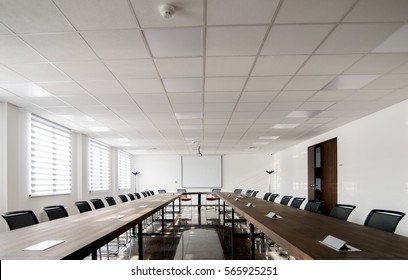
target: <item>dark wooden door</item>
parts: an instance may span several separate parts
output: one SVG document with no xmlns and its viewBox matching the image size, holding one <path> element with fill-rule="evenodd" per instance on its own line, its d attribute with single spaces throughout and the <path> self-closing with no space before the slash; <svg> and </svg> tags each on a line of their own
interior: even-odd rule
<svg viewBox="0 0 408 280">
<path fill-rule="evenodd" d="M 321 187 L 319 191 L 320 200 L 324 201 L 322 212 L 327 215 L 337 202 L 337 137 L 326 141 L 315 145 L 308 148 L 308 189 L 309 199 L 316 199 L 316 173 L 320 177 L 321 183 Z M 316 169 L 316 150 L 320 149 L 320 167 Z"/>
</svg>

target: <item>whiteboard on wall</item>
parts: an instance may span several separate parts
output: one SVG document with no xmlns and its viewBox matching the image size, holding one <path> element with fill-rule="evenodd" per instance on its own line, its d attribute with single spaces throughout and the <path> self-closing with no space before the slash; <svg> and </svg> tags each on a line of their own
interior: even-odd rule
<svg viewBox="0 0 408 280">
<path fill-rule="evenodd" d="M 222 188 L 222 155 L 219 156 L 203 156 L 199 157 L 195 156 L 182 156 L 182 188 Z"/>
</svg>

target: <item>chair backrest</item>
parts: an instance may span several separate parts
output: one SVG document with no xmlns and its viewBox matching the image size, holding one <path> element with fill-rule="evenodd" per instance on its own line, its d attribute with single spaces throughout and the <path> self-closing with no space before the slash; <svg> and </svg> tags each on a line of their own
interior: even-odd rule
<svg viewBox="0 0 408 280">
<path fill-rule="evenodd" d="M 343 204 L 336 204 L 332 209 L 329 214 L 329 216 L 346 221 L 351 213 L 356 207 L 355 205 Z"/>
<path fill-rule="evenodd" d="M 177 189 L 177 193 L 182 193 L 186 192 L 186 189 Z"/>
<path fill-rule="evenodd" d="M 139 193 L 135 193 L 135 196 L 137 199 L 141 199 L 141 195 Z"/>
<path fill-rule="evenodd" d="M 295 197 L 292 202 L 291 201 L 290 207 L 299 208 L 300 208 L 301 205 L 305 199 L 306 198 L 299 197 Z"/>
<path fill-rule="evenodd" d="M 254 191 L 252 190 L 247 190 L 245 194 L 247 196 L 251 196 L 252 192 Z"/>
<path fill-rule="evenodd" d="M 275 200 L 279 195 L 280 194 L 272 194 L 270 195 L 268 200 L 274 202 Z"/>
<path fill-rule="evenodd" d="M 42 209 L 46 212 L 46 213 L 50 221 L 53 220 L 65 217 L 69 216 L 68 215 L 67 211 L 63 205 L 55 205 L 51 206 L 47 206 Z"/>
<path fill-rule="evenodd" d="M 366 219 L 364 223 L 364 225 L 370 227 L 379 229 L 385 231 L 389 232 L 394 233 L 397 226 L 400 221 L 405 215 L 405 213 L 397 211 L 389 210 L 378 209 L 374 209 L 372 210 L 371 210 Z"/>
<path fill-rule="evenodd" d="M 77 207 L 80 213 L 85 213 L 83 212 L 91 211 L 92 209 L 90 205 L 87 201 L 78 201 L 76 202 L 75 203 L 75 204 Z"/>
<path fill-rule="evenodd" d="M 305 206 L 304 210 L 317 213 L 321 213 L 321 209 L 322 207 L 323 201 L 313 200 L 309 200 Z"/>
<path fill-rule="evenodd" d="M 154 191 L 151 190 L 149 191 L 151 195 L 154 195 Z"/>
<path fill-rule="evenodd" d="M 128 197 L 127 199 L 126 195 L 121 194 L 117 196 L 121 199 L 122 202 L 128 202 Z"/>
<path fill-rule="evenodd" d="M 146 197 L 148 196 L 146 192 L 142 192 L 142 194 L 145 198 Z"/>
<path fill-rule="evenodd" d="M 114 198 L 110 196 L 111 197 L 105 197 L 105 199 L 107 202 L 109 206 L 116 205 L 116 202 Z"/>
<path fill-rule="evenodd" d="M 270 192 L 266 192 L 264 195 L 263 200 L 268 200 L 268 199 L 271 194 Z"/>
<path fill-rule="evenodd" d="M 159 189 L 158 192 L 159 194 L 164 193 L 166 193 L 166 190 L 164 189 Z"/>
<path fill-rule="evenodd" d="M 252 197 L 256 197 L 256 196 L 259 191 L 253 191 L 251 195 Z"/>
<path fill-rule="evenodd" d="M 131 193 L 127 194 L 127 195 L 130 199 L 131 200 L 135 200 L 135 196 Z"/>
<path fill-rule="evenodd" d="M 98 198 L 94 199 L 92 199 L 90 200 L 92 204 L 93 204 L 95 209 L 97 209 L 104 208 L 105 206 L 102 200 Z"/>
<path fill-rule="evenodd" d="M 216 188 L 212 189 L 213 194 L 214 193 L 218 193 L 221 192 L 221 189 L 219 188 Z"/>
<path fill-rule="evenodd" d="M 238 195 L 242 193 L 242 189 L 235 189 L 234 192 L 234 194 Z"/>
<path fill-rule="evenodd" d="M 6 221 L 10 229 L 10 230 L 14 230 L 20 228 L 36 224 L 40 223 L 39 222 L 36 216 L 33 211 L 29 210 L 22 210 L 20 211 L 13 211 L 2 214 L 2 216 Z"/>
<path fill-rule="evenodd" d="M 280 204 L 285 205 L 287 205 L 292 197 L 293 196 L 283 196 L 280 202 Z"/>
</svg>

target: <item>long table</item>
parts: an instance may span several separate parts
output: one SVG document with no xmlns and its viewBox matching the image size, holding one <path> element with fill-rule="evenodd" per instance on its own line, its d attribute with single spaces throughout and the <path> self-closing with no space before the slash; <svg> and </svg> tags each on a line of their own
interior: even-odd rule
<svg viewBox="0 0 408 280">
<path fill-rule="evenodd" d="M 155 213 L 161 210 L 163 215 L 163 209 L 178 198 L 181 194 L 170 193 L 165 194 L 160 194 L 83 213 L 18 229 L 11 231 L 0 233 L 0 259 L 39 259 L 43 260 L 54 259 L 82 259 L 94 253 L 98 249 L 128 230 L 138 226 L 139 255 L 139 259 L 143 259 L 142 226 L 143 221 Z M 28 251 L 23 249 L 38 243 L 49 240 L 63 240 L 63 242 L 55 246 L 42 251 Z M 164 230 L 164 220 L 162 217 L 162 230 Z"/>
<path fill-rule="evenodd" d="M 340 220 L 327 216 L 252 197 L 239 197 L 238 201 L 236 200 L 237 196 L 232 193 L 218 193 L 217 195 L 236 213 L 244 218 L 251 224 L 250 228 L 252 241 L 251 248 L 254 249 L 254 227 L 258 229 L 286 250 L 297 259 L 404 259 L 408 259 L 408 237 L 387 232 L 353 223 Z M 337 251 L 324 245 L 319 242 L 325 239 L 329 235 L 348 242 L 346 243 L 360 250 L 361 251 Z M 271 212 L 276 213 L 280 218 L 270 218 L 265 215 Z M 253 207 L 247 207 L 248 203 L 252 203 Z"/>
</svg>

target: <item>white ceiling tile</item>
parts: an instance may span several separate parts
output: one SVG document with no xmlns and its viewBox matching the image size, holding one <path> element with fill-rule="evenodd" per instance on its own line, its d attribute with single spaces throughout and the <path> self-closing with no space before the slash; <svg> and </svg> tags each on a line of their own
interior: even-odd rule
<svg viewBox="0 0 408 280">
<path fill-rule="evenodd" d="M 129 93 L 160 93 L 164 92 L 164 90 L 161 81 L 158 79 L 136 79 L 132 80 L 124 80 L 120 81 L 121 83 Z"/>
<path fill-rule="evenodd" d="M 309 101 L 339 101 L 343 100 L 352 95 L 355 91 L 353 90 L 323 90 L 318 92 L 309 99 Z"/>
<path fill-rule="evenodd" d="M 408 52 L 408 24 L 405 24 L 400 28 L 392 34 L 375 48 L 372 52 L 377 53 L 393 53 Z"/>
<path fill-rule="evenodd" d="M 269 24 L 278 5 L 279 1 L 275 0 L 254 0 L 250 1 L 242 0 L 225 0 L 221 1 L 213 0 L 207 0 L 207 25 L 220 25 L 243 24 Z"/>
<path fill-rule="evenodd" d="M 355 1 L 353 0 L 285 0 L 279 11 L 278 15 L 275 21 L 277 23 L 320 23 L 331 22 L 336 23 L 341 20 L 349 9 L 351 8 Z"/>
<path fill-rule="evenodd" d="M 387 74 L 389 75 L 384 75 L 380 77 L 363 88 L 368 89 L 396 89 L 401 88 L 407 85 L 408 85 L 408 74 Z"/>
<path fill-rule="evenodd" d="M 275 98 L 278 93 L 278 91 L 270 91 L 266 92 L 243 92 L 240 99 L 240 102 L 270 102 Z"/>
<path fill-rule="evenodd" d="M 341 101 L 339 102 L 338 102 L 329 108 L 328 110 L 343 111 L 364 110 L 363 109 L 367 102 L 365 101 L 358 101 L 360 102 L 354 101 Z"/>
<path fill-rule="evenodd" d="M 126 105 L 131 104 L 134 102 L 132 98 L 127 94 L 121 93 L 114 93 L 112 94 L 102 94 L 94 95 L 96 99 L 107 106 Z"/>
<path fill-rule="evenodd" d="M 134 115 L 138 114 L 137 117 L 139 119 L 143 118 L 139 115 L 141 112 L 140 108 L 135 104 L 128 104 L 126 105 L 107 105 L 108 108 L 116 114 L 120 116 L 125 116 L 125 115 L 129 116 L 130 115 Z"/>
<path fill-rule="evenodd" d="M 300 110 L 324 110 L 336 103 L 334 102 L 305 102 L 297 109 Z"/>
<path fill-rule="evenodd" d="M 372 24 L 340 24 L 323 43 L 316 52 L 318 54 L 364 53 L 370 52 L 372 50 L 380 43 L 384 40 L 401 26 L 401 24 L 395 23 L 386 23 L 378 24 L 374 23 Z"/>
<path fill-rule="evenodd" d="M 204 106 L 204 111 L 207 112 L 232 112 L 235 106 L 235 103 L 206 103 Z"/>
<path fill-rule="evenodd" d="M 400 100 L 404 100 L 408 98 L 408 89 L 399 89 L 395 90 L 383 97 L 383 99 Z"/>
<path fill-rule="evenodd" d="M 148 113 L 161 113 L 172 112 L 172 109 L 170 105 L 165 103 L 138 103 L 143 112 Z"/>
<path fill-rule="evenodd" d="M 103 63 L 99 61 L 81 61 L 83 62 L 77 61 L 79 62 L 69 62 L 55 63 L 54 65 L 65 73 L 71 78 L 76 81 L 82 81 L 103 80 L 113 80 L 114 78 L 113 76 Z"/>
<path fill-rule="evenodd" d="M 177 113 L 187 113 L 200 112 L 200 113 L 196 113 L 194 114 L 199 114 L 201 118 L 201 112 L 203 111 L 203 105 L 198 103 L 192 104 L 184 104 L 178 103 L 180 104 L 174 104 L 173 106 L 173 110 Z M 178 117 L 177 119 L 179 119 Z"/>
<path fill-rule="evenodd" d="M 19 74 L 9 69 L 4 66 L 0 65 L 0 83 L 17 82 L 28 82 L 28 80 Z"/>
<path fill-rule="evenodd" d="M 252 72 L 252 75 L 257 76 L 263 76 L 284 75 L 291 75 L 295 74 L 300 67 L 306 60 L 309 57 L 305 55 L 297 55 L 295 56 L 260 56 L 257 61 L 255 66 Z"/>
<path fill-rule="evenodd" d="M 326 85 L 325 89 L 328 90 L 340 90 L 345 89 L 343 90 L 352 89 L 360 89 L 374 80 L 380 76 L 377 75 L 342 75 L 338 76 L 329 83 Z"/>
<path fill-rule="evenodd" d="M 0 36 L 0 63 L 18 63 L 43 62 L 46 60 L 41 56 L 34 50 L 20 39 L 19 37 L 15 36 Z"/>
<path fill-rule="evenodd" d="M 287 118 L 310 118 L 315 115 L 319 113 L 321 111 L 304 110 L 296 110 L 298 111 L 293 111 L 289 113 L 286 117 Z"/>
<path fill-rule="evenodd" d="M 0 24 L 0 34 L 3 35 L 9 35 L 13 34 L 13 32 L 3 24 L 1 22 Z"/>
<path fill-rule="evenodd" d="M 139 30 L 111 30 L 105 31 L 85 31 L 80 33 L 98 56 L 100 59 L 124 59 L 145 58 L 149 58 L 149 54 L 147 50 Z"/>
<path fill-rule="evenodd" d="M 15 0 L 6 0 L 1 3 L 0 16 L 2 23 L 6 24 L 10 29 L 17 33 L 36 33 L 74 31 L 70 24 L 61 13 L 58 8 L 54 5 L 52 1 L 44 0 L 31 1 Z"/>
<path fill-rule="evenodd" d="M 392 74 L 408 74 L 408 63 L 405 63 L 403 64 L 395 69 L 396 70 L 391 71 Z"/>
<path fill-rule="evenodd" d="M 217 92 L 220 91 L 242 91 L 246 78 L 244 77 L 210 77 L 205 79 L 205 90 L 206 92 L 213 91 Z"/>
<path fill-rule="evenodd" d="M 246 55 L 253 55 L 257 54 L 267 29 L 267 26 L 254 26 L 236 27 L 231 26 L 229 27 L 207 27 L 206 51 L 206 55 L 211 56 L 223 56 Z"/>
<path fill-rule="evenodd" d="M 57 61 L 80 60 L 89 60 L 97 58 L 95 54 L 78 33 L 57 33 L 53 34 L 45 34 L 25 35 L 21 36 L 23 40 L 27 42 L 31 46 L 50 61 Z"/>
<path fill-rule="evenodd" d="M 316 25 L 274 25 L 270 31 L 261 52 L 262 55 L 294 54 L 311 54 L 327 35 L 334 26 L 330 24 L 320 24 Z"/>
<path fill-rule="evenodd" d="M 61 99 L 67 103 L 75 107 L 76 106 L 95 105 L 102 105 L 100 102 L 93 97 L 89 95 L 77 95 L 73 96 L 61 96 L 60 99 Z"/>
<path fill-rule="evenodd" d="M 177 57 L 200 56 L 202 55 L 202 34 L 203 30 L 200 28 L 183 28 L 181 29 L 152 29 L 144 30 L 145 37 L 152 53 L 155 58 L 160 57 Z"/>
<path fill-rule="evenodd" d="M 131 95 L 134 100 L 139 104 L 140 103 L 146 103 L 163 104 L 168 104 L 169 102 L 167 98 L 166 94 L 160 93 L 159 94 L 155 93 L 150 93 L 148 94 L 133 94 Z"/>
<path fill-rule="evenodd" d="M 380 98 L 390 93 L 393 90 L 359 90 L 345 99 L 346 101 L 357 100 L 355 101 L 367 100 L 365 101 L 375 100 Z"/>
<path fill-rule="evenodd" d="M 265 110 L 265 109 L 268 105 L 268 103 L 252 103 L 239 102 L 236 107 L 235 110 L 235 111 L 248 112 L 259 112 Z"/>
<path fill-rule="evenodd" d="M 335 75 L 340 74 L 344 71 L 359 59 L 363 56 L 360 55 L 312 55 L 309 59 L 303 66 L 298 73 L 300 75 Z"/>
<path fill-rule="evenodd" d="M 356 63 L 345 72 L 345 74 L 384 74 L 388 72 L 397 67 L 408 60 L 408 54 L 368 54 L 363 58 Z"/>
<path fill-rule="evenodd" d="M 113 29 L 135 28 L 137 25 L 127 0 L 118 0 L 114 1 L 108 0 L 53 0 L 56 4 L 74 26 L 78 30 L 90 30 Z"/>
<path fill-rule="evenodd" d="M 237 102 L 240 95 L 240 93 L 238 92 L 206 92 L 204 96 L 204 99 L 205 103 L 233 103 Z"/>
<path fill-rule="evenodd" d="M 0 83 L 0 88 L 2 88 L 8 91 L 21 97 L 50 97 L 52 96 L 49 92 L 38 86 L 32 83 L 2 83 L 1 85 Z"/>
<path fill-rule="evenodd" d="M 357 4 L 345 18 L 343 22 L 381 22 L 402 21 L 406 21 L 408 18 L 408 2 L 404 0 L 360 0 Z"/>
<path fill-rule="evenodd" d="M 270 111 L 292 111 L 297 109 L 302 103 L 303 102 L 273 102 L 268 106 L 267 110 Z M 282 116 L 285 116 L 289 113 L 287 112 Z"/>
<path fill-rule="evenodd" d="M 108 80 L 104 81 L 85 81 L 79 82 L 80 85 L 90 93 L 95 96 L 107 94 L 121 93 L 125 93 L 126 92 L 122 86 L 115 80 Z"/>
<path fill-rule="evenodd" d="M 161 0 L 131 0 L 131 2 L 137 17 L 142 28 L 151 27 L 170 27 L 193 26 L 198 26 L 203 24 L 203 0 L 180 0 L 176 2 L 171 2 L 167 3 L 174 6 L 175 10 L 174 16 L 168 19 L 163 18 L 160 13 L 160 6 L 166 3 Z"/>
<path fill-rule="evenodd" d="M 167 78 L 162 80 L 166 91 L 170 93 L 173 92 L 173 93 L 178 92 L 198 92 L 202 91 L 202 79 L 200 78 Z"/>
<path fill-rule="evenodd" d="M 67 95 L 83 95 L 87 93 L 84 89 L 75 82 L 46 82 L 42 83 L 35 83 L 39 86 L 54 95 L 60 96 Z"/>
<path fill-rule="evenodd" d="M 203 95 L 200 93 L 170 93 L 172 94 L 168 94 L 168 98 L 169 98 L 172 104 L 195 103 L 199 103 L 201 104 L 203 100 Z"/>
<path fill-rule="evenodd" d="M 275 100 L 276 102 L 280 102 L 305 101 L 312 96 L 315 92 L 316 91 L 282 91 L 277 97 Z"/>
<path fill-rule="evenodd" d="M 176 110 L 175 116 L 176 118 L 179 122 L 181 125 L 181 121 L 185 120 L 194 121 L 200 124 L 202 119 L 201 107 L 196 108 L 198 107 L 194 106 L 197 104 L 190 104 L 187 106 L 183 106 L 180 108 L 174 108 L 175 112 Z M 178 109 L 182 109 L 182 111 L 185 110 L 184 112 L 179 111 Z M 183 123 L 186 124 L 186 122 Z"/>
<path fill-rule="evenodd" d="M 295 76 L 287 85 L 284 90 L 319 90 L 321 89 L 331 81 L 334 77 L 335 76 Z"/>
<path fill-rule="evenodd" d="M 49 97 L 25 97 L 25 101 L 26 100 L 35 104 L 42 107 L 55 106 L 67 106 L 67 104 L 61 100 L 56 97 L 51 96 Z"/>
<path fill-rule="evenodd" d="M 154 61 L 161 77 L 165 78 L 186 77 L 201 77 L 203 72 L 203 58 L 163 58 L 161 59 L 155 59 Z"/>
<path fill-rule="evenodd" d="M 24 63 L 26 64 L 10 64 L 7 66 L 23 76 L 34 82 L 40 82 L 61 81 L 68 81 L 70 80 L 66 75 L 49 63 L 40 63 L 30 64 Z"/>
<path fill-rule="evenodd" d="M 100 115 L 108 115 L 113 113 L 105 106 L 101 105 L 95 105 L 93 106 L 79 106 L 75 107 L 77 108 L 86 114 L 91 116 Z M 73 114 L 63 114 L 66 115 L 75 115 Z"/>
<path fill-rule="evenodd" d="M 263 91 L 280 90 L 284 87 L 289 80 L 291 76 L 272 76 L 268 77 L 264 76 L 266 77 L 250 77 L 245 87 L 245 91 Z"/>
<path fill-rule="evenodd" d="M 142 78 L 156 78 L 157 76 L 156 70 L 153 63 L 152 59 L 138 59 L 136 60 L 108 60 L 104 61 L 105 64 L 117 79 L 122 80 L 126 80 Z"/>
<path fill-rule="evenodd" d="M 213 76 L 247 76 L 253 64 L 255 57 L 249 56 L 243 57 L 206 57 L 206 76 L 210 77 Z"/>
<path fill-rule="evenodd" d="M 87 112 L 82 111 L 82 112 L 75 108 L 71 106 L 57 106 L 55 107 L 47 107 L 47 110 L 57 115 L 68 115 L 72 116 L 76 115 L 80 116 Z"/>
</svg>

